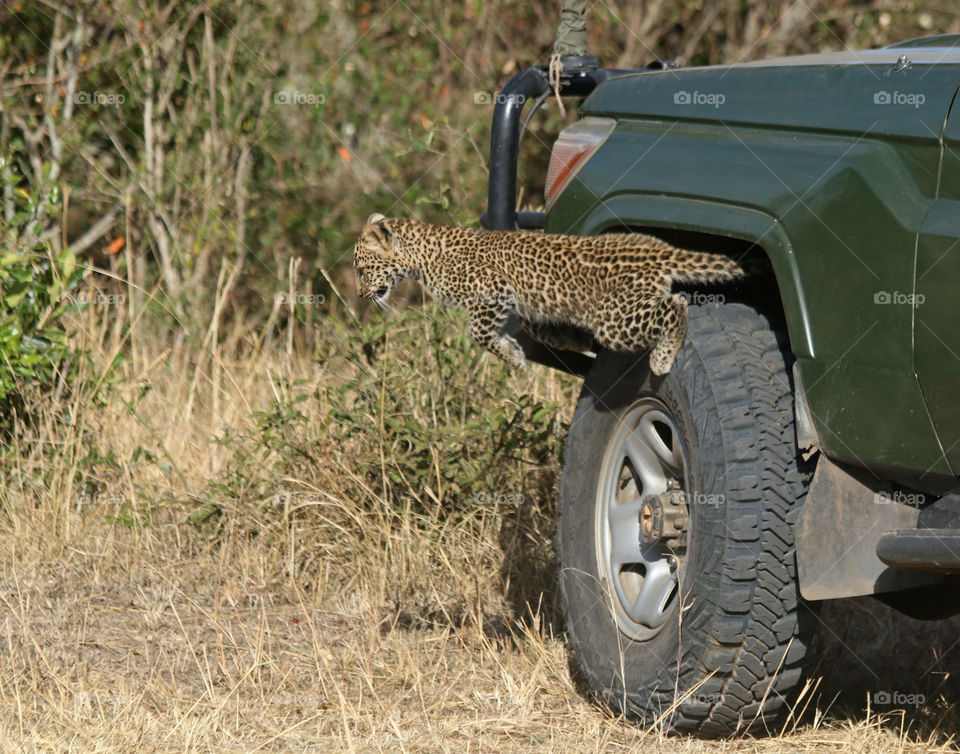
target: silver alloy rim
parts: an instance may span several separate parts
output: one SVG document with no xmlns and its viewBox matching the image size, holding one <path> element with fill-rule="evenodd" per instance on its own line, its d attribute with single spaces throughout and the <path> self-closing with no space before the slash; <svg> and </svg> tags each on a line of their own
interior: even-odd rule
<svg viewBox="0 0 960 754">
<path fill-rule="evenodd" d="M 645 496 L 665 493 L 670 485 L 679 490 L 686 489 L 687 455 L 678 426 L 663 403 L 651 397 L 641 399 L 624 414 L 604 454 L 596 503 L 595 527 L 597 553 L 601 576 L 607 582 L 618 627 L 630 640 L 649 640 L 659 633 L 676 606 L 685 568 L 686 535 L 670 548 L 665 543 L 645 544 L 640 537 L 640 512 Z"/>
</svg>

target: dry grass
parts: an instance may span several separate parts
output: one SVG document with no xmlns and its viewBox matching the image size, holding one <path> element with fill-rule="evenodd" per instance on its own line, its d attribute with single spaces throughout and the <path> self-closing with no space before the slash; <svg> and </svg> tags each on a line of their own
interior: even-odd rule
<svg viewBox="0 0 960 754">
<path fill-rule="evenodd" d="M 49 405 L 35 425 L 24 427 L 3 468 L 0 515 L 0 742 L 8 751 L 229 751 L 242 750 L 347 751 L 927 751 L 949 745 L 957 721 L 948 703 L 932 700 L 922 713 L 884 717 L 844 707 L 864 698 L 856 680 L 845 701 L 816 697 L 802 722 L 765 738 L 710 742 L 668 737 L 610 717 L 587 700 L 569 661 L 546 571 L 529 573 L 528 589 L 517 588 L 518 572 L 507 563 L 549 545 L 549 533 L 496 509 L 452 517 L 381 499 L 356 469 L 355 446 L 336 440 L 325 422 L 325 390 L 350 377 L 349 365 L 328 358 L 319 363 L 294 345 L 288 350 L 242 326 L 198 334 L 195 343 L 164 343 L 143 324 L 131 328 L 119 313 L 92 312 L 80 331 L 95 364 L 105 365 L 120 351 L 128 354 L 103 402 L 86 404 L 82 395 Z M 234 445 L 210 439 L 254 431 L 259 412 L 276 399 L 279 384 L 319 398 L 301 405 L 317 436 L 330 439 L 314 448 L 314 463 L 279 482 L 300 493 L 275 504 L 251 494 L 216 495 L 217 485 L 240 470 Z M 873 612 L 868 617 L 896 642 L 900 663 L 920 662 L 946 634 Z M 554 397 L 570 409 L 574 383 L 536 370 L 509 383 L 512 390 Z M 209 495 L 221 512 L 200 525 L 188 522 Z M 821 617 L 842 640 L 843 615 Z M 97 497 L 83 497 L 79 485 L 96 480 Z M 911 655 L 902 635 L 912 631 L 918 649 Z M 145 462 L 136 447 L 153 449 L 157 462 Z M 823 652 L 846 653 L 836 638 Z M 541 514 L 548 519 L 552 501 L 543 501 Z M 483 370 L 500 369 L 482 357 Z"/>
</svg>

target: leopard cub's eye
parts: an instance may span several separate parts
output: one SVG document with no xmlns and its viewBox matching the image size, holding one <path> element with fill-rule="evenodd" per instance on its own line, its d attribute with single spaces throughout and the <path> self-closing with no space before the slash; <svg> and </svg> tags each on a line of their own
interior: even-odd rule
<svg viewBox="0 0 960 754">
<path fill-rule="evenodd" d="M 358 267 L 356 270 L 357 274 L 362 277 L 363 276 L 365 272 L 365 268 L 363 267 Z"/>
</svg>

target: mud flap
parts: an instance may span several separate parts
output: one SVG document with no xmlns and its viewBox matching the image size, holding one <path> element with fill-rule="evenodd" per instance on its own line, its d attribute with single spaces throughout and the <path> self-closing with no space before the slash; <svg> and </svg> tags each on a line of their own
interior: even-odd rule
<svg viewBox="0 0 960 754">
<path fill-rule="evenodd" d="M 885 485 L 867 472 L 838 465 L 821 454 L 808 494 L 794 527 L 797 552 L 799 584 L 802 597 L 811 601 L 882 593 L 939 582 L 943 577 L 891 568 L 879 559 L 876 550 L 880 537 L 888 531 L 917 528 L 919 516 L 918 508 L 895 501 Z"/>
</svg>

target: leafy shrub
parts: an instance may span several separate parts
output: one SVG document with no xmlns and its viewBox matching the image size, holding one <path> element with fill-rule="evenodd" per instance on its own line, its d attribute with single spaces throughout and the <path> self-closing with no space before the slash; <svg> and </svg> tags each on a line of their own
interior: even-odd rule
<svg viewBox="0 0 960 754">
<path fill-rule="evenodd" d="M 557 405 L 515 391 L 507 368 L 471 343 L 461 314 L 430 305 L 421 310 L 407 308 L 391 321 L 380 319 L 359 328 L 338 356 L 356 365 L 356 379 L 328 391 L 330 434 L 342 443 L 357 446 L 357 468 L 368 485 L 386 499 L 399 502 L 405 498 L 428 504 L 437 502 L 449 509 L 472 507 L 476 502 L 517 501 L 552 484 L 552 475 L 542 473 L 554 466 L 559 457 L 562 436 Z"/>
<path fill-rule="evenodd" d="M 477 510 L 477 504 L 518 506 L 525 501 L 551 499 L 564 436 L 559 405 L 517 390 L 516 379 L 504 366 L 471 343 L 461 314 L 430 305 L 420 309 L 409 307 L 390 320 L 375 317 L 366 323 L 329 320 L 318 357 L 326 376 L 320 386 L 308 390 L 303 381 L 291 383 L 277 377 L 274 402 L 256 414 L 257 432 L 243 436 L 226 434 L 218 441 L 232 448 L 234 459 L 229 472 L 204 495 L 204 511 L 209 511 L 209 501 L 268 500 L 300 483 L 307 489 L 323 488 L 329 478 L 331 458 L 339 465 L 335 475 L 349 488 L 360 507 L 380 501 L 392 508 L 444 514 Z"/>
<path fill-rule="evenodd" d="M 0 411 L 4 414 L 19 400 L 27 383 L 48 384 L 72 355 L 65 330 L 58 320 L 71 303 L 70 295 L 80 281 L 81 273 L 74 254 L 68 247 L 56 255 L 42 236 L 42 217 L 56 212 L 60 201 L 57 190 L 29 192 L 20 185 L 8 194 L 14 200 L 14 212 L 0 234 L 0 357 L 4 365 L 0 372 Z M 0 171 L 7 165 L 0 158 Z"/>
</svg>

